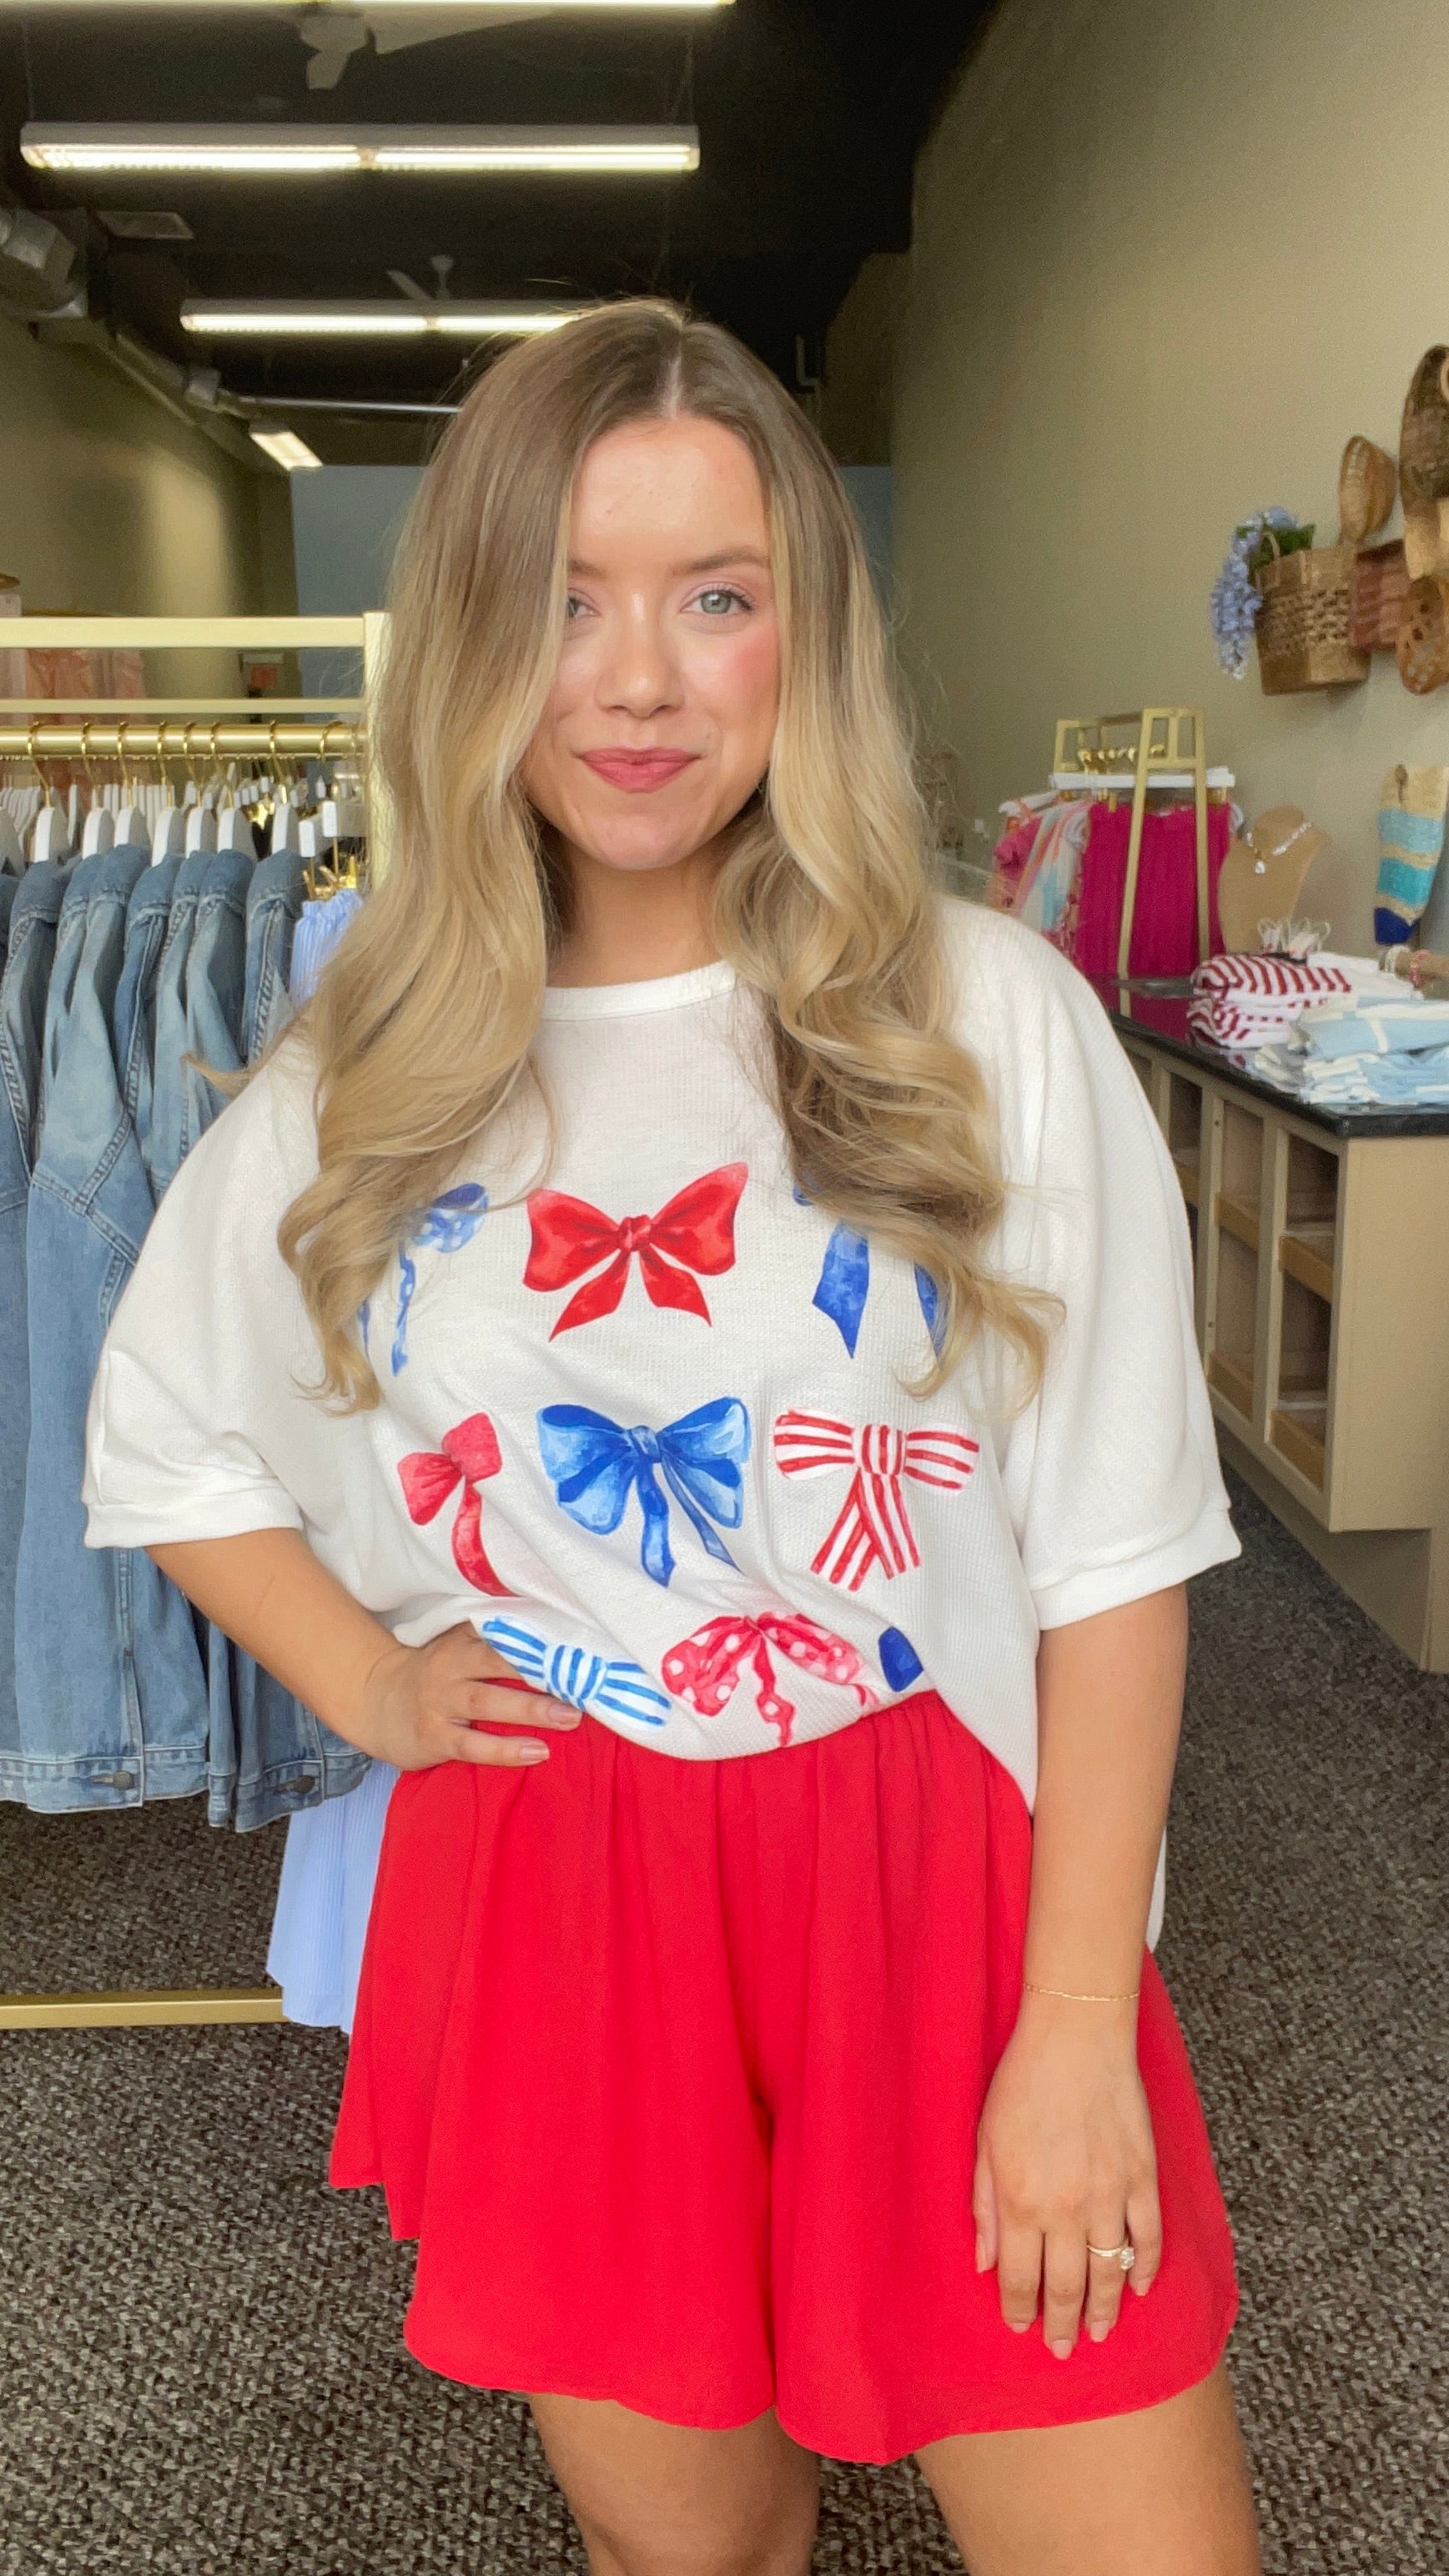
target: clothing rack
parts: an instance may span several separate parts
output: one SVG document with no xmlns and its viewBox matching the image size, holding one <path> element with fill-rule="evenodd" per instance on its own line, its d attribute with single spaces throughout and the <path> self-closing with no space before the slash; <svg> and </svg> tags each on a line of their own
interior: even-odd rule
<svg viewBox="0 0 1449 2576">
<path fill-rule="evenodd" d="M 386 654 L 388 620 L 383 613 L 356 616 L 292 617 L 25 617 L 0 619 L 0 650 L 231 650 L 254 653 L 351 648 L 362 656 L 364 696 L 317 699 L 218 697 L 87 700 L 0 698 L 0 760 L 63 758 L 186 760 L 195 756 L 361 758 L 367 745 L 366 710 Z M 0 2031 L 278 2022 L 282 2017 L 281 1991 L 270 1987 L 0 1995 Z M 375 787 L 369 793 L 369 864 L 374 880 L 385 860 L 385 817 Z"/>
<path fill-rule="evenodd" d="M 1207 812 L 1209 777 L 1206 765 L 1203 710 L 1190 707 L 1161 707 L 1087 719 L 1063 718 L 1057 722 L 1052 774 L 1053 789 L 1102 794 L 1130 792 L 1132 800 L 1126 874 L 1118 950 L 1118 976 L 1127 981 L 1148 792 L 1192 790 L 1195 814 L 1197 945 L 1199 963 L 1210 955 L 1210 884 Z"/>
</svg>

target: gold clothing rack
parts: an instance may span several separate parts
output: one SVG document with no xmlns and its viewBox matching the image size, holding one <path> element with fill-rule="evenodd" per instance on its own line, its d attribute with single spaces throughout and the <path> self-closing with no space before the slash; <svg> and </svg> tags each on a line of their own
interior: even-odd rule
<svg viewBox="0 0 1449 2576">
<path fill-rule="evenodd" d="M 1195 809 L 1197 950 L 1200 963 L 1210 955 L 1210 884 L 1207 813 L 1208 793 L 1203 710 L 1190 707 L 1161 707 L 1087 719 L 1064 718 L 1057 721 L 1053 771 L 1053 786 L 1079 785 L 1094 793 L 1120 793 L 1129 783 L 1132 802 L 1117 968 L 1119 979 L 1128 979 L 1147 795 L 1154 790 L 1190 788 Z"/>
<path fill-rule="evenodd" d="M 367 743 L 366 711 L 387 650 L 385 614 L 332 617 L 21 617 L 0 619 L 0 650 L 233 650 L 252 653 L 351 648 L 362 653 L 365 697 L 313 700 L 199 696 L 194 700 L 0 700 L 0 759 L 188 759 L 200 756 L 362 758 Z M 278 2022 L 283 2016 L 280 1989 L 256 1988 L 0 1994 L 0 2031 Z M 369 792 L 369 865 L 375 880 L 385 860 L 385 815 L 375 786 Z"/>
</svg>

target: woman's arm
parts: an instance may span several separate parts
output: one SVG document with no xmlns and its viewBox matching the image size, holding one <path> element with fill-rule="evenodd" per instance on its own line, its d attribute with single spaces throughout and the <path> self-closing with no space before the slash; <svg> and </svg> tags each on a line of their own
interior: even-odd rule
<svg viewBox="0 0 1449 2576">
<path fill-rule="evenodd" d="M 479 1725 L 518 1725 L 524 1718 L 517 1675 L 465 1622 L 420 1648 L 405 1647 L 326 1570 L 296 1530 L 275 1528 L 227 1538 L 153 1546 L 147 1552 L 207 1618 L 257 1660 L 347 1742 L 406 1771 L 456 1759 L 477 1764 L 519 1764 L 547 1759 L 547 1747 L 534 1737 L 477 1733 Z M 557 1731 L 578 1725 L 579 1712 L 566 1704 L 529 1692 L 525 1723 Z"/>
<path fill-rule="evenodd" d="M 1032 2325 L 1041 2298 L 1045 2339 L 1062 2359 L 1071 2354 L 1083 2319 L 1097 2341 L 1115 2323 L 1125 2279 L 1119 2265 L 1088 2257 L 1086 2243 L 1112 2248 L 1129 2236 L 1137 2252 L 1131 2286 L 1145 2294 L 1159 2266 L 1161 2239 L 1152 2133 L 1136 2059 L 1137 2003 L 1079 1998 L 1131 1996 L 1139 1986 L 1149 1905 L 1175 1761 L 1186 1658 L 1186 1590 L 1179 1585 L 1109 1612 L 1043 1632 L 1038 1659 L 1039 1770 L 1025 1967 L 1026 1990 L 1015 2030 L 995 2075 L 982 2116 L 974 2194 L 978 2269 L 997 2269 L 1003 2315 L 1017 2332 Z"/>
</svg>

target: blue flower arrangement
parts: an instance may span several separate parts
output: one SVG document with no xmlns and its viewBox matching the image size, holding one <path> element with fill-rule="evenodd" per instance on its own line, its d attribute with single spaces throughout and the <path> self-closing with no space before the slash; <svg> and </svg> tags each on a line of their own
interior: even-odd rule
<svg viewBox="0 0 1449 2576">
<path fill-rule="evenodd" d="M 1242 679 L 1263 600 L 1250 575 L 1271 550 L 1264 546 L 1264 530 L 1271 527 L 1283 540 L 1280 551 L 1288 552 L 1311 544 L 1315 528 L 1300 522 L 1288 510 L 1273 504 L 1255 513 L 1236 529 L 1232 545 L 1210 595 L 1210 614 L 1218 661 L 1227 674 Z"/>
</svg>

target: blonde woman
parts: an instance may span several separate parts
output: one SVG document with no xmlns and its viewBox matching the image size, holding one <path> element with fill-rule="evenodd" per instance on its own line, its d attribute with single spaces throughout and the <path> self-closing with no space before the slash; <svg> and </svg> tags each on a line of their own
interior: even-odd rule
<svg viewBox="0 0 1449 2576">
<path fill-rule="evenodd" d="M 1249 2576 L 1257 2553 L 1222 2356 L 1235 2305 L 1230 2240 L 1184 2049 L 1145 1944 L 1179 1720 L 1188 1576 L 1235 1553 L 1193 1341 L 1177 1185 L 1140 1093 L 1087 986 L 1028 933 L 933 895 L 871 588 L 847 502 L 818 440 L 772 378 L 725 333 L 648 301 L 612 307 L 501 359 L 459 413 L 425 482 L 403 550 L 377 748 L 394 815 L 391 865 L 294 1033 L 196 1150 L 163 1205 L 107 1344 L 94 1401 L 88 1498 L 94 1543 L 139 1546 L 349 1742 L 398 1765 L 331 2173 L 338 2186 L 383 2185 L 394 2233 L 419 2240 L 409 2348 L 455 2380 L 525 2391 L 598 2576 L 803 2576 L 815 2526 L 818 2457 L 919 2458 L 969 2568 L 990 2576 Z"/>
</svg>

